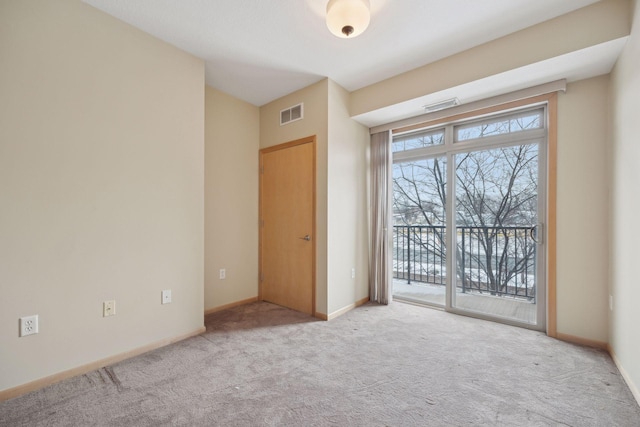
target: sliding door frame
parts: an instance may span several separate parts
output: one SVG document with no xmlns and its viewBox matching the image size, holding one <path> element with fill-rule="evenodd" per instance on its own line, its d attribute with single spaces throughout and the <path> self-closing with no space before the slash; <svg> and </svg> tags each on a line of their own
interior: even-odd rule
<svg viewBox="0 0 640 427">
<path fill-rule="evenodd" d="M 546 106 L 546 143 L 540 143 L 539 162 L 546 164 L 544 176 L 539 176 L 545 195 L 544 200 L 539 200 L 543 205 L 545 216 L 543 231 L 544 250 L 537 254 L 545 264 L 544 291 L 545 296 L 546 316 L 544 326 L 548 336 L 557 337 L 556 262 L 557 251 L 556 246 L 557 241 L 556 230 L 557 164 L 557 92 L 540 95 L 500 104 L 480 109 L 407 126 L 392 129 L 392 135 L 427 128 L 435 127 L 441 124 L 445 127 L 466 119 L 476 118 L 537 106 Z M 455 154 L 469 148 L 469 144 L 462 144 L 452 151 L 444 143 L 441 151 L 438 149 L 425 156 L 398 155 L 394 152 L 394 160 L 398 159 L 429 158 L 446 155 L 447 161 L 447 182 L 454 182 L 455 168 L 453 161 Z M 452 296 L 454 289 L 451 274 L 447 274 L 447 294 L 445 308 L 449 311 L 464 314 L 472 317 L 489 318 L 480 314 L 456 309 L 452 305 Z M 446 216 L 448 227 L 452 224 L 454 211 L 455 198 L 454 194 L 447 194 Z M 447 245 L 449 254 L 456 243 L 454 233 L 447 232 Z M 448 272 L 454 265 L 455 257 L 447 256 Z M 500 318 L 501 322 L 527 327 L 527 325 L 519 322 L 515 322 Z M 515 145 L 507 143 L 503 145 Z"/>
</svg>

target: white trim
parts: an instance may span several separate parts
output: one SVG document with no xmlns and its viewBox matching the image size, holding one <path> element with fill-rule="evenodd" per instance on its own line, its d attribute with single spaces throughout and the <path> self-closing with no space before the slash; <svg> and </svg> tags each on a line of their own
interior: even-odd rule
<svg viewBox="0 0 640 427">
<path fill-rule="evenodd" d="M 462 114 L 490 107 L 502 104 L 532 97 L 559 91 L 566 92 L 566 80 L 563 79 L 536 86 L 505 94 L 438 111 L 421 115 L 414 117 L 370 128 L 370 134 L 386 131 L 449 117 L 455 115 Z"/>
</svg>

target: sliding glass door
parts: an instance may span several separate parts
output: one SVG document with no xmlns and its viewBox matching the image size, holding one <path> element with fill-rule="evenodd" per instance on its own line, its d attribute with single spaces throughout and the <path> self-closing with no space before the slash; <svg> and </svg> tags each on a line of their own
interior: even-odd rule
<svg viewBox="0 0 640 427">
<path fill-rule="evenodd" d="M 438 128 L 410 132 L 394 136 L 394 235 L 394 298 L 441 306 L 453 312 L 494 319 L 542 330 L 545 326 L 545 283 L 544 242 L 546 154 L 546 109 L 542 106 L 520 111 L 445 125 Z"/>
<path fill-rule="evenodd" d="M 447 260 L 446 253 L 446 170 L 447 166 L 446 157 L 440 156 L 431 158 L 394 164 L 393 172 L 394 190 L 394 231 L 393 235 L 394 253 L 393 265 L 394 275 L 394 296 L 426 304 L 445 305 Z"/>
<path fill-rule="evenodd" d="M 455 188 L 456 285 L 451 305 L 459 309 L 503 318 L 533 325 L 537 324 L 538 258 L 538 245 L 539 189 L 539 143 L 535 143 L 455 154 L 456 171 Z"/>
</svg>

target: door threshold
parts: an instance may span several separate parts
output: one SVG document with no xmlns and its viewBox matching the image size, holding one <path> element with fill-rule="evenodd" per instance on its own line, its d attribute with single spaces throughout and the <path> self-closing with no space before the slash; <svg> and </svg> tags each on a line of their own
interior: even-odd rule
<svg viewBox="0 0 640 427">
<path fill-rule="evenodd" d="M 407 304 L 423 307 L 434 309 L 442 311 L 446 311 L 444 306 L 440 305 L 406 297 L 397 296 L 393 296 L 392 301 L 396 301 Z"/>
</svg>

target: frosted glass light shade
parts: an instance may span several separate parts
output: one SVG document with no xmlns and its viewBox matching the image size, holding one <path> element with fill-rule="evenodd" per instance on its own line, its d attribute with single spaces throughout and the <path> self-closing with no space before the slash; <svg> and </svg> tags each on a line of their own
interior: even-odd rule
<svg viewBox="0 0 640 427">
<path fill-rule="evenodd" d="M 329 0 L 327 7 L 327 15 L 326 19 L 329 30 L 338 37 L 345 38 L 351 38 L 356 37 L 364 32 L 370 23 L 369 0 Z"/>
</svg>

